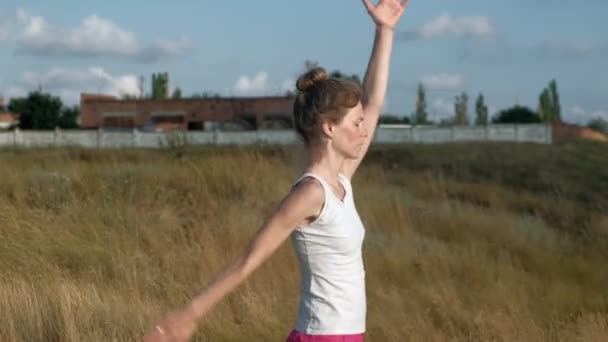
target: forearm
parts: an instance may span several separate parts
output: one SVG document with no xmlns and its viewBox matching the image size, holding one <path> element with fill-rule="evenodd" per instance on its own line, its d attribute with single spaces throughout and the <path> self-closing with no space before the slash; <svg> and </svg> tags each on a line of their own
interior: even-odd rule
<svg viewBox="0 0 608 342">
<path fill-rule="evenodd" d="M 223 298 L 237 288 L 247 277 L 250 272 L 249 268 L 246 265 L 245 258 L 244 256 L 237 259 L 231 264 L 210 283 L 207 288 L 193 299 L 188 306 L 187 309 L 191 314 L 194 321 L 198 322 L 203 317 Z"/>
<path fill-rule="evenodd" d="M 363 84 L 364 100 L 363 104 L 366 109 L 366 113 L 379 115 L 382 108 L 387 88 L 389 75 L 390 59 L 392 49 L 394 33 L 393 29 L 383 26 L 377 26 L 375 36 L 372 52 L 364 79 Z"/>
</svg>

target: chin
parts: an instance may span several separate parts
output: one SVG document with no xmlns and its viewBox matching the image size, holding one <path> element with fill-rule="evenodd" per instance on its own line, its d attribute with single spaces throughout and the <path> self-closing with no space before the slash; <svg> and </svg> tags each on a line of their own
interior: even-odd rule
<svg viewBox="0 0 608 342">
<path fill-rule="evenodd" d="M 356 159 L 360 156 L 360 152 L 356 152 L 348 157 L 351 159 Z"/>
</svg>

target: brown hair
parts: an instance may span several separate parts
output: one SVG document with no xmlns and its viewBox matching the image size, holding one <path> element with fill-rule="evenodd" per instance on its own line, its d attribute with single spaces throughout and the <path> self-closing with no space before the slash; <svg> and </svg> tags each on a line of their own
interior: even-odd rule
<svg viewBox="0 0 608 342">
<path fill-rule="evenodd" d="M 362 91 L 359 85 L 352 81 L 335 78 L 328 78 L 326 72 L 323 68 L 317 67 L 300 76 L 296 83 L 298 93 L 295 100 L 293 113 L 295 128 L 297 132 L 302 138 L 307 146 L 315 139 L 319 138 L 320 132 L 320 125 L 324 120 L 328 120 L 338 125 L 350 109 L 356 106 L 362 100 Z"/>
</svg>

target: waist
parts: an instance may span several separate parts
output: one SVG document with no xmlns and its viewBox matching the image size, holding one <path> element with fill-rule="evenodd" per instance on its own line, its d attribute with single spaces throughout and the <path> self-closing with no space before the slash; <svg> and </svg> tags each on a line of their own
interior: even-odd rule
<svg viewBox="0 0 608 342">
<path fill-rule="evenodd" d="M 308 334 L 355 334 L 364 332 L 366 323 L 366 303 L 365 292 L 364 288 L 357 293 L 325 295 L 316 295 L 313 293 L 303 293 L 299 305 L 297 324 L 296 325 L 298 330 Z"/>
</svg>

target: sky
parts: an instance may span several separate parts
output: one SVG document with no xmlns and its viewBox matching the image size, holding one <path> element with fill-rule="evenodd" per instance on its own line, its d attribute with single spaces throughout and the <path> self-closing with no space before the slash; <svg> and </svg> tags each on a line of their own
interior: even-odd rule
<svg viewBox="0 0 608 342">
<path fill-rule="evenodd" d="M 195 1 L 155 2 L 142 0 L 91 2 L 64 0 L 47 1 L 3 0 L 0 4 L 0 95 L 6 99 L 21 96 L 39 88 L 58 96 L 68 105 L 78 104 L 81 91 L 118 95 L 139 93 L 139 76 L 145 76 L 145 91 L 150 92 L 151 73 L 169 72 L 171 88 L 179 87 L 186 96 L 194 93 L 211 92 L 227 96 L 257 96 L 282 94 L 293 88 L 306 60 L 316 61 L 329 71 L 338 70 L 348 74 L 364 75 L 373 42 L 374 25 L 360 0 L 333 0 Z M 384 111 L 399 116 L 410 115 L 415 108 L 417 86 L 421 81 L 427 90 L 427 109 L 432 120 L 453 116 L 454 97 L 464 91 L 469 95 L 469 115 L 473 117 L 475 97 L 482 92 L 492 114 L 516 104 L 537 108 L 538 96 L 552 79 L 557 79 L 564 120 L 583 124 L 596 117 L 608 118 L 608 23 L 604 20 L 608 13 L 608 0 L 459 0 L 411 0 L 395 32 L 389 84 Z"/>
</svg>

